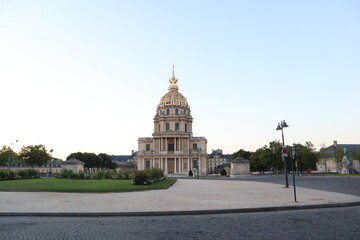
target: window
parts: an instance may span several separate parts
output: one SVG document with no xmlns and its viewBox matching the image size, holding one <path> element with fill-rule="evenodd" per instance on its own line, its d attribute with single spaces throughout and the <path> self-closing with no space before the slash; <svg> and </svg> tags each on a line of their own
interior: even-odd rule
<svg viewBox="0 0 360 240">
<path fill-rule="evenodd" d="M 175 109 L 175 115 L 178 115 L 178 109 Z"/>
<path fill-rule="evenodd" d="M 146 144 L 146 151 L 150 151 L 150 144 Z"/>
<path fill-rule="evenodd" d="M 169 131 L 170 129 L 170 124 L 168 123 L 166 123 L 166 131 Z"/>
<path fill-rule="evenodd" d="M 198 150 L 197 145 L 198 144 L 193 144 L 193 150 L 196 151 Z"/>
<path fill-rule="evenodd" d="M 185 132 L 187 132 L 187 124 L 185 124 Z"/>
<path fill-rule="evenodd" d="M 175 131 L 179 131 L 179 123 L 175 123 Z"/>
<path fill-rule="evenodd" d="M 167 109 L 166 112 L 167 115 L 170 115 L 170 109 Z"/>
<path fill-rule="evenodd" d="M 161 127 L 159 123 L 158 128 L 159 133 L 161 131 Z"/>
<path fill-rule="evenodd" d="M 148 169 L 150 169 L 150 160 L 146 160 L 145 164 L 145 168 Z"/>
</svg>

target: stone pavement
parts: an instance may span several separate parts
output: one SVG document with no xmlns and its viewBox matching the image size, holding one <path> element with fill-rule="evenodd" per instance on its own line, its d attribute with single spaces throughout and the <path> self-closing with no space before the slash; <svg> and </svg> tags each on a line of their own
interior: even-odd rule
<svg viewBox="0 0 360 240">
<path fill-rule="evenodd" d="M 277 184 L 259 182 L 239 181 L 219 181 L 188 179 L 178 179 L 176 183 L 168 189 L 164 190 L 156 190 L 137 192 L 111 193 L 70 193 L 48 192 L 0 192 L 0 215 L 28 213 L 46 213 L 50 214 L 73 213 L 83 214 L 106 213 L 125 213 L 138 213 L 138 215 L 150 215 L 155 212 L 166 213 L 180 211 L 216 211 L 227 210 L 227 212 L 238 209 L 251 209 L 254 211 L 261 211 L 267 208 L 287 207 L 292 208 L 311 206 L 324 206 L 324 204 L 345 204 L 354 203 L 360 206 L 360 197 L 351 195 L 303 188 L 297 188 L 297 196 L 298 202 L 294 202 L 293 188 L 284 188 L 284 186 Z"/>
</svg>

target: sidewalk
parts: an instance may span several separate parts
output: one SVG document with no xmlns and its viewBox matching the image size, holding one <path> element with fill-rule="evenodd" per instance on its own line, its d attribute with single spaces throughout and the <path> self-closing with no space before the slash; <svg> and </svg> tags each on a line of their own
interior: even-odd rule
<svg viewBox="0 0 360 240">
<path fill-rule="evenodd" d="M 360 197 L 330 192 L 301 188 L 297 188 L 297 196 L 298 202 L 294 202 L 293 188 L 285 188 L 281 185 L 276 184 L 244 181 L 219 181 L 188 179 L 179 179 L 174 185 L 166 190 L 157 190 L 137 192 L 111 193 L 69 193 L 47 192 L 0 192 L 0 215 L 35 215 L 41 213 L 52 215 L 121 215 L 163 215 L 180 214 L 185 210 L 185 214 L 230 212 L 249 211 L 268 211 L 272 209 L 312 208 L 316 207 L 339 206 L 350 204 L 360 205 Z"/>
</svg>

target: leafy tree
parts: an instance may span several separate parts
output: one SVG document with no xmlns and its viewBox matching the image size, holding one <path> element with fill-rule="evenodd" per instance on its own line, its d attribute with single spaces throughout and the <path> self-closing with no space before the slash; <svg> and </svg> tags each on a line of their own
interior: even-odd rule
<svg viewBox="0 0 360 240">
<path fill-rule="evenodd" d="M 358 148 L 357 149 L 357 150 L 354 155 L 354 159 L 356 160 L 360 160 L 360 147 Z"/>
<path fill-rule="evenodd" d="M 22 147 L 20 154 L 20 157 L 24 159 L 26 163 L 32 167 L 34 167 L 36 165 L 40 166 L 42 165 L 46 165 L 47 161 L 49 160 L 51 156 L 50 155 L 47 151 L 44 145 L 40 144 L 41 145 L 31 145 Z"/>
<path fill-rule="evenodd" d="M 337 148 L 336 146 L 334 153 L 335 151 L 335 161 L 338 162 L 342 162 L 342 161 L 344 154 L 344 147 L 342 146 L 338 146 Z"/>
<path fill-rule="evenodd" d="M 271 151 L 273 155 L 271 160 L 268 161 L 267 164 L 270 168 L 280 170 L 278 169 L 282 169 L 284 165 L 281 155 L 282 145 L 279 140 L 275 140 L 269 143 L 269 148 Z"/>
<path fill-rule="evenodd" d="M 112 161 L 110 156 L 109 155 L 104 153 L 99 153 L 101 154 L 98 154 L 99 159 L 100 157 L 101 163 L 101 168 L 111 169 L 115 169 L 116 167 L 116 163 Z"/>
<path fill-rule="evenodd" d="M 316 164 L 319 160 L 320 153 L 317 153 L 315 147 L 314 149 L 314 145 L 309 141 L 310 142 L 306 142 L 305 145 L 299 144 L 295 144 L 293 145 L 296 151 L 296 159 L 300 162 L 301 166 L 301 169 L 305 170 L 306 169 L 316 169 Z M 322 154 L 325 154 L 324 151 L 325 150 L 322 150 Z"/>
<path fill-rule="evenodd" d="M 234 153 L 233 152 L 232 158 L 233 160 L 239 157 L 241 157 L 241 158 L 250 160 L 251 152 L 243 150 L 244 149 L 240 149 L 240 150 Z"/>
<path fill-rule="evenodd" d="M 250 167 L 251 171 L 255 171 L 264 172 L 267 168 L 265 164 L 262 160 L 261 156 L 262 154 L 263 148 L 259 148 L 261 149 L 257 149 L 256 152 L 253 152 L 250 157 Z"/>
<path fill-rule="evenodd" d="M 86 153 L 79 152 L 75 152 L 77 153 L 71 153 L 66 159 L 68 160 L 72 158 L 74 158 L 80 161 L 84 162 L 84 168 L 89 170 L 92 169 L 100 169 L 101 167 L 101 161 L 100 157 L 93 153 L 89 153 L 85 152 Z"/>
<path fill-rule="evenodd" d="M 0 150 L 0 165 L 7 166 L 9 164 L 11 167 L 12 163 L 16 162 L 19 158 L 18 154 L 16 154 L 9 146 L 5 146 L 5 144 Z"/>
</svg>

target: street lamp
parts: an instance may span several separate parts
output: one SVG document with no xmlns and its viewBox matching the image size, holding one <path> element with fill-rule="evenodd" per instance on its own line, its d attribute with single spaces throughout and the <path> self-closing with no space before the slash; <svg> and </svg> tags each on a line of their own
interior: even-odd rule
<svg viewBox="0 0 360 240">
<path fill-rule="evenodd" d="M 50 161 L 49 165 L 50 163 L 49 168 L 49 177 L 51 177 L 52 171 L 51 173 L 52 161 L 52 155 L 53 149 L 51 149 L 50 152 L 51 156 Z"/>
<path fill-rule="evenodd" d="M 284 119 L 283 121 L 279 122 L 277 127 L 276 130 L 281 130 L 282 134 L 282 144 L 283 144 L 282 148 L 284 149 L 286 148 L 284 140 L 283 128 L 289 127 L 288 126 L 285 121 Z M 285 179 L 286 183 L 285 187 L 288 188 L 289 186 L 288 180 L 287 167 L 286 162 L 286 158 L 283 152 L 282 157 L 282 159 L 284 163 L 285 175 Z"/>
<path fill-rule="evenodd" d="M 11 152 L 11 147 L 16 141 L 17 144 L 18 140 L 15 141 L 15 142 L 11 143 L 9 147 L 8 162 L 8 170 L 10 170 L 10 161 L 11 159 L 10 158 L 11 154 L 10 150 Z"/>
<path fill-rule="evenodd" d="M 195 149 L 197 153 L 197 160 L 198 162 L 196 167 L 197 171 L 197 179 L 199 179 L 199 172 L 200 168 L 199 170 L 200 161 L 199 156 L 199 152 L 201 152 L 201 148 L 197 148 L 196 146 L 196 149 Z"/>
</svg>

